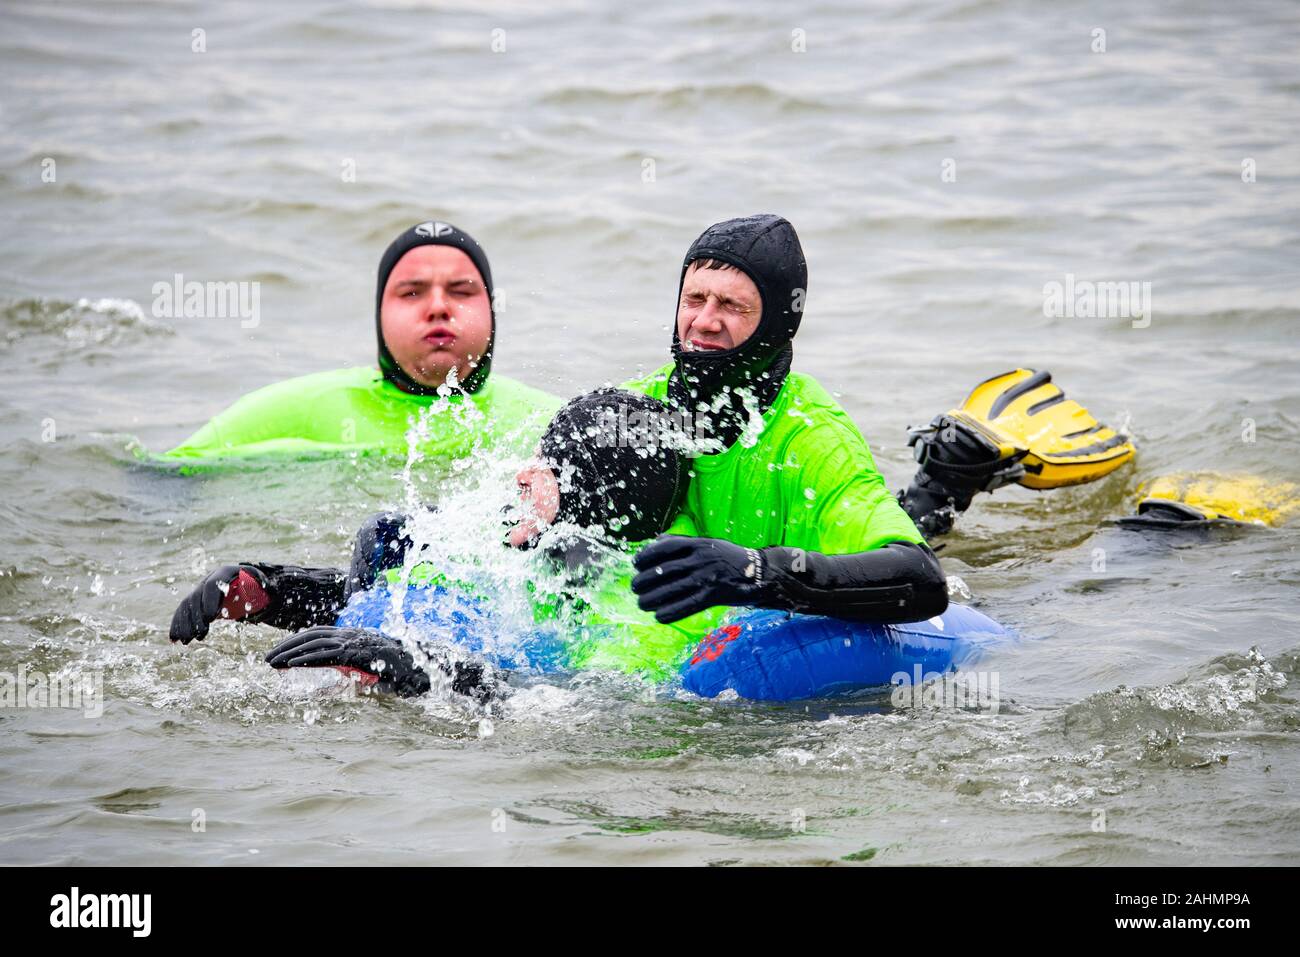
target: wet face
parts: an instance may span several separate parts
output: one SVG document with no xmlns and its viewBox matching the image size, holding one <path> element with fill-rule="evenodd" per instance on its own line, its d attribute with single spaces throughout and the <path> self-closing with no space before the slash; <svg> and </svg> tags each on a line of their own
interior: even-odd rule
<svg viewBox="0 0 1300 957">
<path fill-rule="evenodd" d="M 683 282 L 677 317 L 677 332 L 683 351 L 729 350 L 738 347 L 755 332 L 761 318 L 762 304 L 759 290 L 751 278 L 741 270 L 733 268 L 709 269 L 694 262 L 688 269 Z"/>
<path fill-rule="evenodd" d="M 465 382 L 484 354 L 491 338 L 491 306 L 483 279 L 467 254 L 451 246 L 426 245 L 411 249 L 395 265 L 388 277 L 381 302 L 381 328 L 385 343 L 396 362 L 413 380 L 432 389 L 444 384 L 454 371 L 456 382 Z"/>
<path fill-rule="evenodd" d="M 558 513 L 559 503 L 559 485 L 555 473 L 548 467 L 539 463 L 533 463 L 520 471 L 516 476 L 519 492 L 519 503 L 524 518 L 510 530 L 506 539 L 512 547 L 522 547 L 541 534 L 542 530 L 554 522 Z"/>
</svg>

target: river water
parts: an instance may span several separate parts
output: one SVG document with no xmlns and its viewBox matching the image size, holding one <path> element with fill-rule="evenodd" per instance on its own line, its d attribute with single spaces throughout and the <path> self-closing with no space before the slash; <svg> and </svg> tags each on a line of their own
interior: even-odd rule
<svg viewBox="0 0 1300 957">
<path fill-rule="evenodd" d="M 1300 859 L 1300 533 L 1293 527 L 1170 539 L 1116 529 L 1141 482 L 1175 469 L 1240 470 L 1295 481 L 1300 423 L 1300 166 L 1296 4 L 943 2 L 817 3 L 795 16 L 776 3 L 618 5 L 438 2 L 18 3 L 0 11 L 0 322 L 0 543 L 0 669 L 103 677 L 103 714 L 68 708 L 0 708 L 0 859 L 7 863 L 811 863 L 1278 864 Z M 894 488 L 912 473 L 904 429 L 958 403 L 974 382 L 1018 365 L 1045 369 L 1104 421 L 1131 431 L 1138 460 L 1101 483 L 1044 494 L 1013 488 L 979 501 L 940 554 L 980 607 L 1023 636 L 979 665 L 1000 677 L 1000 711 L 894 709 L 885 696 L 778 707 L 644 692 L 602 675 L 531 684 L 488 719 L 454 702 L 347 699 L 288 682 L 261 664 L 270 629 L 228 626 L 185 650 L 165 639 L 172 607 L 208 566 L 238 558 L 339 565 L 363 517 L 405 498 L 400 462 L 340 460 L 187 478 L 140 466 L 132 448 L 167 449 L 242 393 L 287 376 L 373 361 L 373 267 L 391 235 L 426 217 L 459 223 L 486 244 L 502 294 L 495 370 L 564 395 L 629 377 L 665 360 L 681 253 L 707 223 L 762 210 L 783 213 L 799 228 L 811 267 L 808 307 L 794 362 L 841 397 Z M 261 284 L 258 321 L 157 317 L 152 288 L 174 278 Z M 1151 283 L 1143 318 L 1045 315 L 1044 286 L 1068 280 Z"/>
</svg>

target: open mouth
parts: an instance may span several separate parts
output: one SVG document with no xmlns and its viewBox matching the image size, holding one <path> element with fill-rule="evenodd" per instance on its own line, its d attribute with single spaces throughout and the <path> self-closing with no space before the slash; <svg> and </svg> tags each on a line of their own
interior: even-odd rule
<svg viewBox="0 0 1300 957">
<path fill-rule="evenodd" d="M 725 351 L 728 347 L 722 344 L 691 338 L 685 344 L 686 351 Z"/>
</svg>

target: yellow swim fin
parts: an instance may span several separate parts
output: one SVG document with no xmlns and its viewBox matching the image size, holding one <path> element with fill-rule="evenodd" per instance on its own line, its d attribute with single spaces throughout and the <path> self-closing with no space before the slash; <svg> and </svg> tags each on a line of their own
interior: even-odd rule
<svg viewBox="0 0 1300 957">
<path fill-rule="evenodd" d="M 1162 476 L 1144 485 L 1139 489 L 1136 515 L 1120 519 L 1120 524 L 1132 526 L 1162 527 L 1192 524 L 1233 524 L 1278 526 L 1300 513 L 1300 486 L 1284 481 L 1271 481 L 1260 476 L 1238 473 L 1186 472 Z"/>
<path fill-rule="evenodd" d="M 1081 404 L 1067 397 L 1051 380 L 1050 372 L 1018 369 L 990 378 L 974 388 L 961 407 L 948 413 L 948 417 L 979 435 L 998 450 L 999 460 L 1018 461 L 1024 472 L 1015 480 L 1022 485 L 1037 490 L 1091 482 L 1110 473 L 1134 457 L 1135 448 L 1129 439 L 1097 421 Z"/>
</svg>

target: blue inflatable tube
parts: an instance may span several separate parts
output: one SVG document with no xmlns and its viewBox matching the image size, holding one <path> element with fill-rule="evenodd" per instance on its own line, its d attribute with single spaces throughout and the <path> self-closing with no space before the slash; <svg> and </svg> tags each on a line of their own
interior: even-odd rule
<svg viewBox="0 0 1300 957">
<path fill-rule="evenodd" d="M 837 619 L 762 610 L 743 613 L 705 638 L 681 669 L 683 687 L 696 694 L 710 699 L 729 689 L 750 700 L 783 701 L 817 698 L 891 684 L 900 671 L 912 682 L 917 674 L 924 676 L 951 671 L 974 659 L 982 646 L 1011 636 L 1003 627 L 971 607 L 952 603 L 942 615 L 926 621 L 895 625 L 870 625 Z"/>
<path fill-rule="evenodd" d="M 423 638 L 452 642 L 466 651 L 482 656 L 498 667 L 510 670 L 551 672 L 563 669 L 567 649 L 559 634 L 536 629 L 521 635 L 508 635 L 487 601 L 441 585 L 407 587 L 402 597 L 400 619 L 395 613 L 395 592 L 386 586 L 376 586 L 353 595 L 335 620 L 337 625 L 375 630 L 400 641 L 402 626 L 409 626 Z"/>
<path fill-rule="evenodd" d="M 684 689 L 710 699 L 729 689 L 749 700 L 786 701 L 823 697 L 888 685 L 900 671 L 915 683 L 916 677 L 951 671 L 973 660 L 984 645 L 1011 637 L 1001 625 L 967 605 L 951 604 L 942 615 L 926 621 L 895 625 L 875 625 L 768 610 L 740 610 L 702 640 L 680 671 Z M 421 637 L 452 642 L 504 669 L 550 673 L 565 670 L 566 648 L 562 635 L 537 629 L 515 636 L 504 634 L 487 601 L 439 585 L 407 588 L 402 598 L 400 619 L 395 613 L 395 592 L 382 585 L 354 595 L 335 621 L 338 625 L 374 629 L 399 640 L 402 628 L 413 627 Z"/>
</svg>

